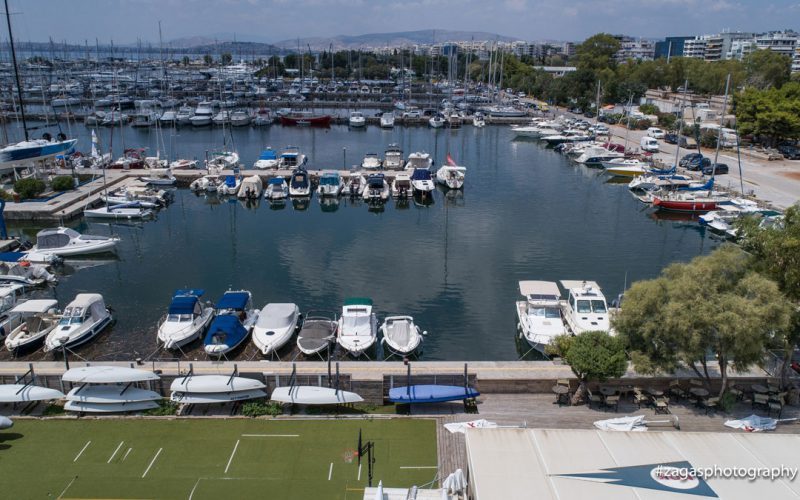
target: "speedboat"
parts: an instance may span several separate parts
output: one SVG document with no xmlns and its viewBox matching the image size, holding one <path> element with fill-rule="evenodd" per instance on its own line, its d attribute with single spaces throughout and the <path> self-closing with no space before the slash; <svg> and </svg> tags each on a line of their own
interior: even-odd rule
<svg viewBox="0 0 800 500">
<path fill-rule="evenodd" d="M 189 119 L 190 123 L 194 126 L 206 126 L 212 124 L 213 112 L 212 104 L 209 102 L 202 102 L 198 104 L 198 105 L 193 114 Z"/>
<path fill-rule="evenodd" d="M 251 121 L 251 117 L 246 111 L 242 110 L 237 110 L 230 114 L 230 122 L 231 126 L 238 127 L 250 125 Z"/>
<path fill-rule="evenodd" d="M 409 316 L 387 316 L 380 328 L 382 336 L 382 341 L 392 352 L 402 355 L 409 355 L 418 349 L 422 342 L 424 336 L 428 332 L 420 332 L 419 327 L 415 325 L 413 317 Z"/>
<path fill-rule="evenodd" d="M 616 176 L 627 177 L 636 177 L 648 173 L 650 165 L 647 163 L 634 158 L 618 158 L 600 162 L 605 167 L 605 172 Z"/>
<path fill-rule="evenodd" d="M 116 205 L 109 205 L 93 209 L 86 208 L 84 211 L 84 217 L 108 218 L 115 219 L 139 219 L 148 217 L 152 214 L 151 210 L 143 208 L 139 202 L 132 202 Z"/>
<path fill-rule="evenodd" d="M 204 341 L 204 350 L 208 355 L 218 357 L 223 356 L 237 347 L 245 341 L 258 317 L 258 312 L 252 307 L 252 297 L 250 292 L 245 290 L 238 291 L 227 291 L 216 305 L 216 315 L 207 332 Z"/>
<path fill-rule="evenodd" d="M 358 128 L 365 127 L 366 123 L 366 120 L 362 112 L 354 111 L 350 113 L 348 125 L 353 128 Z"/>
<path fill-rule="evenodd" d="M 405 170 L 412 171 L 418 168 L 430 169 L 433 165 L 433 160 L 429 153 L 423 152 L 416 152 L 412 153 L 408 156 L 408 160 L 405 165 Z"/>
<path fill-rule="evenodd" d="M 5 338 L 5 347 L 12 352 L 33 347 L 40 343 L 58 324 L 60 318 L 57 312 L 57 301 L 52 299 L 41 299 L 37 300 L 28 300 L 17 305 L 10 311 L 10 315 L 14 316 L 16 325 Z M 9 329 L 8 323 L 4 328 Z"/>
<path fill-rule="evenodd" d="M 141 177 L 139 177 L 139 180 L 147 184 L 154 186 L 172 186 L 176 184 L 177 180 L 169 168 L 157 168 L 149 170 L 149 175 Z"/>
<path fill-rule="evenodd" d="M 326 171 L 321 174 L 317 191 L 321 197 L 338 197 L 341 193 L 343 186 L 342 180 L 337 171 Z"/>
<path fill-rule="evenodd" d="M 390 195 L 390 188 L 385 179 L 383 174 L 370 174 L 367 179 L 367 185 L 362 195 L 364 200 L 373 201 L 387 201 Z"/>
<path fill-rule="evenodd" d="M 258 160 L 254 163 L 253 167 L 257 169 L 271 169 L 278 168 L 279 161 L 278 160 L 275 151 L 270 148 L 268 148 L 260 153 Z"/>
<path fill-rule="evenodd" d="M 194 114 L 194 110 L 189 106 L 182 106 L 175 115 L 175 122 L 179 125 L 188 125 L 192 123 L 191 119 Z"/>
<path fill-rule="evenodd" d="M 195 191 L 199 191 L 208 192 L 212 193 L 217 191 L 220 184 L 220 177 L 217 175 L 210 174 L 212 175 L 207 175 L 200 178 L 196 179 L 190 183 L 190 190 Z"/>
<path fill-rule="evenodd" d="M 561 280 L 561 285 L 567 293 L 567 299 L 560 301 L 565 326 L 572 334 L 577 335 L 586 331 L 606 331 L 611 333 L 610 320 L 610 313 L 604 296 L 598 284 L 593 281 Z"/>
<path fill-rule="evenodd" d="M 200 337 L 214 316 L 214 310 L 212 306 L 202 303 L 199 298 L 204 294 L 204 290 L 198 289 L 179 289 L 174 293 L 166 315 L 159 324 L 157 337 L 166 349 L 176 349 Z"/>
<path fill-rule="evenodd" d="M 349 176 L 346 184 L 343 191 L 345 195 L 349 195 L 351 197 L 361 197 L 366 189 L 367 182 L 364 176 L 358 173 L 354 173 Z"/>
<path fill-rule="evenodd" d="M 278 168 L 282 169 L 293 170 L 299 167 L 303 167 L 307 161 L 306 155 L 301 153 L 298 147 L 292 146 L 288 146 L 282 150 L 279 160 Z"/>
<path fill-rule="evenodd" d="M 554 337 L 567 333 L 561 314 L 560 292 L 558 286 L 555 282 L 541 281 L 520 281 L 519 289 L 525 300 L 516 302 L 516 306 L 518 321 L 517 327 L 521 337 L 525 338 L 531 347 L 543 353 L 546 346 L 550 344 Z"/>
<path fill-rule="evenodd" d="M 380 121 L 380 128 L 386 128 L 390 129 L 394 127 L 394 122 L 395 118 L 393 113 L 389 112 L 381 114 Z"/>
<path fill-rule="evenodd" d="M 372 300 L 367 298 L 350 298 L 345 300 L 339 320 L 338 344 L 353 356 L 358 357 L 375 344 L 377 337 L 377 320 L 372 310 L 373 304 Z"/>
<path fill-rule="evenodd" d="M 387 170 L 402 170 L 404 166 L 403 152 L 397 144 L 390 144 L 384 153 L 383 167 Z"/>
<path fill-rule="evenodd" d="M 298 335 L 296 343 L 300 351 L 306 355 L 312 355 L 317 354 L 326 349 L 335 341 L 338 329 L 338 323 L 335 314 L 331 313 L 315 311 L 311 311 L 305 315 L 301 329 Z"/>
<path fill-rule="evenodd" d="M 602 162 L 625 157 L 624 152 L 612 151 L 600 145 L 591 145 L 577 150 L 581 153 L 574 159 L 577 163 L 589 166 L 597 166 L 602 165 Z"/>
<path fill-rule="evenodd" d="M 419 194 L 423 196 L 426 196 L 432 192 L 435 188 L 435 187 L 430 170 L 423 168 L 415 168 L 411 176 L 411 183 L 413 188 L 414 194 Z"/>
<path fill-rule="evenodd" d="M 104 302 L 102 295 L 91 293 L 77 294 L 75 299 L 65 308 L 61 316 L 58 326 L 47 335 L 44 348 L 45 352 L 63 348 L 72 348 L 90 341 L 108 326 L 112 321 L 112 317 Z"/>
<path fill-rule="evenodd" d="M 300 315 L 298 305 L 291 303 L 269 303 L 261 310 L 254 326 L 252 335 L 254 344 L 265 356 L 276 351 L 282 347 L 290 340 L 297 328 Z"/>
<path fill-rule="evenodd" d="M 29 250 L 28 254 L 45 253 L 64 257 L 76 255 L 83 255 L 109 252 L 113 250 L 120 239 L 116 237 L 110 237 L 95 235 L 84 235 L 72 229 L 63 227 L 44 229 L 38 232 L 36 244 Z"/>
<path fill-rule="evenodd" d="M 289 195 L 295 197 L 306 197 L 311 196 L 311 185 L 309 176 L 306 170 L 302 168 L 299 168 L 293 171 L 289 185 Z"/>
<path fill-rule="evenodd" d="M 224 195 L 229 195 L 234 196 L 238 194 L 238 192 L 242 185 L 242 180 L 241 176 L 237 175 L 226 175 L 221 183 L 218 188 L 219 194 Z"/>
<path fill-rule="evenodd" d="M 466 171 L 466 167 L 452 164 L 448 160 L 448 163 L 440 167 L 437 171 L 435 175 L 436 182 L 445 186 L 450 189 L 461 189 L 464 183 Z"/>
<path fill-rule="evenodd" d="M 158 117 L 158 122 L 163 126 L 171 126 L 175 124 L 177 115 L 175 110 L 166 110 Z"/>
<path fill-rule="evenodd" d="M 268 200 L 282 200 L 288 197 L 289 193 L 288 185 L 283 177 L 277 177 L 269 180 L 265 192 L 265 198 Z"/>
<path fill-rule="evenodd" d="M 411 179 L 409 175 L 405 173 L 397 173 L 392 183 L 392 197 L 397 198 L 406 198 L 411 196 L 413 189 L 411 183 Z"/>
<path fill-rule="evenodd" d="M 376 153 L 367 153 L 363 159 L 361 164 L 361 168 L 367 170 L 378 170 L 382 167 L 382 162 Z"/>
<path fill-rule="evenodd" d="M 483 128 L 486 124 L 485 120 L 482 114 L 480 113 L 476 113 L 473 117 L 472 122 L 474 127 L 479 128 Z"/>
<path fill-rule="evenodd" d="M 26 290 L 25 285 L 20 283 L 0 283 L 0 338 L 4 336 L 9 330 L 8 326 L 16 325 L 18 322 L 19 315 L 9 313 L 17 304 L 23 302 L 23 300 L 18 301 L 18 296 Z"/>
<path fill-rule="evenodd" d="M 216 115 L 213 116 L 212 121 L 213 125 L 222 125 L 230 123 L 230 111 L 224 109 L 219 111 Z"/>
<path fill-rule="evenodd" d="M 446 121 L 444 117 L 438 114 L 429 119 L 428 123 L 431 128 L 440 128 L 444 127 Z"/>
<path fill-rule="evenodd" d="M 237 196 L 242 199 L 258 199 L 261 197 L 263 189 L 263 183 L 259 175 L 252 175 L 254 176 L 249 176 L 242 180 Z"/>
<path fill-rule="evenodd" d="M 219 170 L 232 169 L 239 167 L 239 161 L 240 159 L 238 153 L 230 151 L 219 151 L 211 153 L 210 159 L 206 163 L 206 169 L 217 169 Z"/>
</svg>

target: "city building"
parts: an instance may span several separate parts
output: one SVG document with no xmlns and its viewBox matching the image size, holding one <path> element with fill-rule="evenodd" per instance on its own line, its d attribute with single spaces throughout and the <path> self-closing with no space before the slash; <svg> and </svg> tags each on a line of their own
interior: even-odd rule
<svg viewBox="0 0 800 500">
<path fill-rule="evenodd" d="M 637 39 L 623 35 L 617 35 L 613 36 L 620 42 L 620 48 L 615 55 L 616 62 L 623 62 L 629 60 L 653 60 L 654 56 L 654 44 L 651 40 L 643 39 Z"/>
<path fill-rule="evenodd" d="M 673 36 L 671 37 L 667 37 L 662 41 L 656 42 L 654 48 L 654 59 L 675 57 L 684 56 L 684 45 L 686 41 L 694 39 L 694 36 Z"/>
</svg>

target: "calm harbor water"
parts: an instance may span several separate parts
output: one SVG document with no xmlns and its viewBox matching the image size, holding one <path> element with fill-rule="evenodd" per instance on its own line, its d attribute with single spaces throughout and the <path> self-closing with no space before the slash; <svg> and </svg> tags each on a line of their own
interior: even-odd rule
<svg viewBox="0 0 800 500">
<path fill-rule="evenodd" d="M 508 127 L 464 128 L 456 131 L 413 128 L 350 130 L 343 126 L 322 129 L 273 127 L 233 129 L 233 142 L 245 165 L 251 165 L 264 146 L 296 145 L 309 156 L 309 168 L 339 167 L 359 163 L 366 152 L 382 153 L 390 143 L 398 143 L 406 153 L 428 150 L 440 165 L 448 152 L 469 170 L 463 192 L 436 192 L 432 205 L 390 201 L 380 211 L 343 198 L 337 205 L 322 205 L 316 196 L 305 206 L 272 207 L 264 200 L 254 204 L 195 195 L 183 188 L 175 191 L 175 202 L 153 221 L 140 224 L 108 224 L 80 221 L 72 225 L 82 232 L 121 236 L 118 255 L 65 265 L 58 287 L 41 292 L 58 298 L 62 307 L 79 292 L 100 292 L 113 309 L 116 325 L 77 353 L 87 359 L 129 359 L 133 357 L 169 357 L 156 351 L 155 330 L 175 288 L 201 286 L 214 301 L 229 287 L 249 289 L 258 308 L 269 302 L 296 302 L 302 310 L 338 310 L 348 296 L 371 296 L 379 316 L 395 313 L 411 314 L 427 335 L 422 360 L 513 360 L 529 349 L 516 340 L 514 301 L 519 300 L 517 282 L 526 279 L 586 279 L 598 281 L 610 302 L 631 281 L 656 276 L 664 266 L 710 251 L 716 244 L 693 222 L 657 219 L 629 194 L 625 184 L 612 184 L 596 171 L 575 164 L 537 142 L 515 141 Z M 205 152 L 222 146 L 220 128 L 162 133 L 170 156 L 203 158 Z M 125 129 L 124 145 L 156 148 L 156 130 Z M 11 232 L 33 239 L 39 227 L 12 225 Z M 88 130 L 77 128 L 80 149 L 89 149 Z M 189 359 L 205 359 L 198 342 L 186 352 Z M 236 353 L 238 359 L 258 358 L 253 346 Z M 102 142 L 108 146 L 109 130 L 97 130 Z M 24 359 L 50 359 L 39 350 Z M 123 143 L 117 131 L 113 146 L 120 152 Z M 282 356 L 291 358 L 294 352 L 285 349 Z"/>
</svg>

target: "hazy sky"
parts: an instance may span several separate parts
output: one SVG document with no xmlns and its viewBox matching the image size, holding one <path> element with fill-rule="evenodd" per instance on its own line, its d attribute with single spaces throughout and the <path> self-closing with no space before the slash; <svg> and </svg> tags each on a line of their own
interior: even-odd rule
<svg viewBox="0 0 800 500">
<path fill-rule="evenodd" d="M 580 40 L 600 31 L 650 37 L 712 33 L 724 30 L 761 31 L 789 28 L 800 29 L 800 0 L 453 0 L 9 0 L 16 36 L 21 40 L 46 41 L 50 36 L 56 41 L 82 42 L 86 39 L 130 43 L 139 39 L 158 43 L 158 20 L 162 22 L 164 41 L 191 36 L 215 36 L 234 33 L 242 40 L 275 41 L 300 37 L 321 37 L 437 28 L 453 30 L 487 31 L 528 40 L 550 39 L 565 40 Z M 8 36 L 2 27 L 2 38 Z"/>
</svg>

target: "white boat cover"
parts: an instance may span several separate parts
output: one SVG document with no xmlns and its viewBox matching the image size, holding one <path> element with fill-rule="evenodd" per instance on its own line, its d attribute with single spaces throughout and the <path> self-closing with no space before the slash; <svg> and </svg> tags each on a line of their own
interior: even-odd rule
<svg viewBox="0 0 800 500">
<path fill-rule="evenodd" d="M 286 328 L 292 325 L 297 307 L 294 303 L 269 303 L 261 311 L 255 326 L 259 328 L 270 329 Z"/>
<path fill-rule="evenodd" d="M 17 313 L 27 313 L 34 314 L 38 313 L 40 314 L 45 313 L 51 309 L 57 307 L 59 303 L 55 300 L 49 299 L 31 299 L 33 300 L 28 300 L 19 304 L 12 309 L 12 312 Z"/>
<path fill-rule="evenodd" d="M 467 428 L 493 428 L 498 427 L 496 423 L 488 421 L 484 419 L 475 420 L 466 422 L 457 422 L 444 424 L 444 426 L 449 432 L 454 433 L 460 433 L 465 434 Z"/>
<path fill-rule="evenodd" d="M 556 283 L 547 281 L 537 281 L 532 280 L 528 281 L 520 281 L 519 284 L 520 293 L 524 296 L 545 297 L 550 298 L 554 297 L 556 298 L 560 297 L 561 293 Z"/>
<path fill-rule="evenodd" d="M 760 432 L 770 430 L 775 430 L 778 424 L 778 420 L 766 417 L 762 417 L 754 414 L 739 420 L 729 420 L 724 423 L 725 426 L 737 429 L 741 429 L 748 432 Z"/>
<path fill-rule="evenodd" d="M 459 468 L 448 476 L 442 483 L 442 488 L 453 494 L 462 493 L 466 492 L 467 486 L 467 482 L 463 470 Z"/>
<path fill-rule="evenodd" d="M 644 414 L 638 416 L 629 416 L 597 421 L 594 422 L 594 426 L 598 429 L 606 431 L 621 431 L 625 432 L 634 431 L 647 431 Z"/>
</svg>

